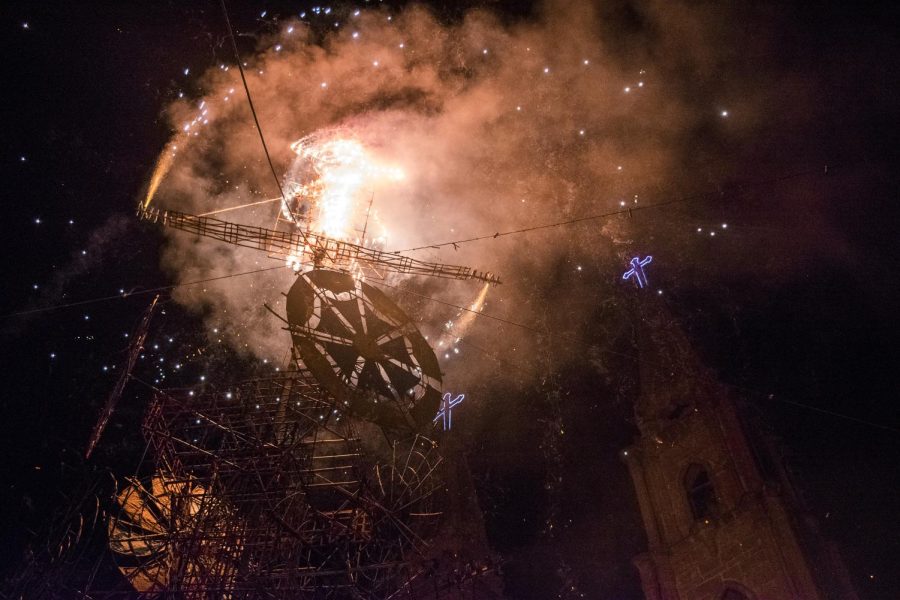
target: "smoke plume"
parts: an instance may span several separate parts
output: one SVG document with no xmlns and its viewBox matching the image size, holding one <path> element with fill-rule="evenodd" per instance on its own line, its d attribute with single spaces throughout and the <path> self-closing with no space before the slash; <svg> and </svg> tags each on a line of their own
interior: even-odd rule
<svg viewBox="0 0 900 600">
<path fill-rule="evenodd" d="M 661 201 L 709 187 L 730 174 L 732 163 L 722 158 L 723 147 L 745 143 L 757 130 L 768 92 L 750 78 L 726 77 L 747 67 L 754 53 L 765 53 L 767 42 L 759 31 L 740 27 L 740 16 L 715 5 L 652 3 L 639 6 L 559 1 L 546 3 L 533 15 L 511 23 L 486 10 L 474 10 L 449 23 L 414 4 L 399 12 L 371 9 L 347 15 L 339 27 L 322 38 L 299 20 L 284 21 L 261 41 L 255 55 L 245 57 L 249 86 L 275 166 L 281 177 L 293 162 L 292 142 L 324 130 L 358 141 L 381 162 L 403 169 L 405 179 L 374 191 L 374 211 L 387 232 L 386 249 L 397 250 L 513 230 Z M 577 339 L 579 327 L 622 274 L 624 249 L 647 253 L 648 247 L 636 242 L 627 218 L 618 217 L 410 254 L 421 259 L 464 265 L 501 274 L 505 283 L 488 293 L 483 311 L 528 326 L 524 328 L 480 318 L 471 329 L 479 344 L 501 355 L 464 361 L 456 354 L 443 365 L 449 376 L 465 381 L 495 372 L 507 360 L 525 374 L 544 369 L 534 350 L 560 329 Z M 166 150 L 174 159 L 153 201 L 157 207 L 204 213 L 277 196 L 236 68 L 225 64 L 211 68 L 200 79 L 203 97 L 177 101 L 167 111 L 177 135 Z M 254 356 L 281 360 L 289 348 L 289 337 L 262 304 L 283 312 L 282 296 L 294 279 L 288 269 L 179 289 L 176 300 L 206 315 L 228 342 Z M 275 264 L 261 254 L 172 231 L 163 261 L 179 281 L 208 278 Z M 420 294 L 468 308 L 482 291 L 478 283 L 427 280 L 403 283 Z M 424 333 L 435 335 L 459 310 L 392 290 L 386 290 L 414 314 Z M 271 227 L 278 205 L 262 204 L 222 215 L 229 220 Z M 557 360 L 564 360 L 574 338 L 556 337 Z M 660 211 L 653 216 L 669 225 L 686 217 Z M 462 356 L 474 354 L 464 341 L 457 348 Z M 804 86 L 793 85 L 790 94 L 802 98 Z"/>
</svg>

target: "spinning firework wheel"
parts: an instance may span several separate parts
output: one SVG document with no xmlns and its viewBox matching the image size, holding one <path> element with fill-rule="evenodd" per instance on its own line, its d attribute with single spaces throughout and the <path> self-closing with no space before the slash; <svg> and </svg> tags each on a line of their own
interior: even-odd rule
<svg viewBox="0 0 900 600">
<path fill-rule="evenodd" d="M 369 466 L 366 487 L 360 498 L 363 510 L 354 530 L 360 542 L 346 561 L 356 567 L 351 575 L 354 587 L 366 597 L 380 598 L 399 589 L 408 582 L 410 566 L 423 557 L 443 514 L 443 481 L 439 474 L 443 462 L 434 442 L 422 436 L 416 436 L 410 440 L 393 442 L 388 453 Z"/>
<path fill-rule="evenodd" d="M 287 296 L 287 315 L 294 344 L 303 362 L 316 379 L 335 397 L 346 402 L 356 412 L 387 428 L 417 429 L 427 425 L 433 417 L 441 398 L 441 373 L 435 354 L 407 314 L 381 292 L 346 273 L 317 269 L 300 275 Z"/>
<path fill-rule="evenodd" d="M 229 530 L 227 512 L 221 504 L 209 496 L 204 487 L 194 482 L 158 474 L 145 484 L 135 479 L 117 497 L 120 513 L 109 521 L 108 542 L 120 572 L 138 592 L 153 593 L 177 590 L 216 590 L 222 593 L 229 592 L 233 581 L 239 544 Z M 199 593 L 184 596 L 188 598 L 207 597 Z"/>
</svg>

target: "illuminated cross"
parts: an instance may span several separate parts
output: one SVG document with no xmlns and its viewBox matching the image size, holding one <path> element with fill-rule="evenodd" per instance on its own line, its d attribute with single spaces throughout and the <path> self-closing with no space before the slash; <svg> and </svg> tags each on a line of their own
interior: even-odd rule
<svg viewBox="0 0 900 600">
<path fill-rule="evenodd" d="M 626 280 L 633 277 L 640 288 L 643 288 L 648 282 L 644 267 L 652 262 L 652 256 L 647 255 L 642 261 L 637 257 L 635 257 L 630 260 L 631 269 L 627 271 L 623 274 L 623 279 Z"/>
<path fill-rule="evenodd" d="M 452 395 L 448 392 L 443 395 L 439 410 L 432 422 L 437 423 L 439 419 L 442 420 L 443 430 L 446 431 L 451 429 L 452 425 L 452 408 L 464 401 L 465 395 L 461 393 L 451 400 Z"/>
</svg>

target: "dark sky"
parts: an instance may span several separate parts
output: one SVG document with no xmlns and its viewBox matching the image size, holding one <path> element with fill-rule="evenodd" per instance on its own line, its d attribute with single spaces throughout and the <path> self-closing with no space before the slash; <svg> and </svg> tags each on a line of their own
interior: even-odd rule
<svg viewBox="0 0 900 600">
<path fill-rule="evenodd" d="M 678 150 L 684 173 L 668 185 L 673 189 L 738 194 L 741 203 L 702 202 L 680 210 L 679 222 L 733 223 L 731 245 L 701 248 L 686 234 L 673 235 L 666 213 L 644 212 L 633 228 L 669 260 L 653 271 L 702 358 L 771 424 L 784 443 L 823 532 L 839 543 L 861 595 L 870 599 L 896 597 L 900 552 L 900 415 L 898 401 L 900 246 L 897 241 L 898 66 L 896 9 L 839 2 L 732 5 L 729 17 L 766 34 L 766 52 L 752 57 L 732 48 L 736 64 L 721 71 L 738 90 L 742 76 L 765 88 L 750 135 L 733 145 L 718 132 L 698 124 L 692 132 L 697 154 Z M 2 239 L 4 293 L 0 302 L 0 343 L 4 362 L 0 433 L 3 440 L 3 564 L 14 564 L 32 530 L 39 530 L 74 478 L 103 466 L 127 473 L 142 450 L 136 429 L 145 394 L 131 387 L 96 460 L 85 466 L 78 458 L 104 396 L 112 389 L 129 333 L 151 297 L 140 296 L 23 315 L 17 313 L 169 284 L 159 266 L 162 235 L 135 222 L 131 210 L 171 132 L 162 111 L 182 92 L 193 93 L 185 67 L 196 73 L 229 58 L 218 3 L 110 3 L 11 4 L 0 16 L 4 60 L 2 169 L 7 216 Z M 507 560 L 507 587 L 512 598 L 545 598 L 561 555 L 586 598 L 639 598 L 639 584 L 629 560 L 645 544 L 628 476 L 616 454 L 635 434 L 622 380 L 635 370 L 626 333 L 612 325 L 627 313 L 631 290 L 594 296 L 588 283 L 544 275 L 520 280 L 545 301 L 562 285 L 584 301 L 577 313 L 587 333 L 613 341 L 579 346 L 574 359 L 556 367 L 569 435 L 562 444 L 562 466 L 548 466 L 536 448 L 546 387 L 521 384 L 515 375 L 480 385 L 483 393 L 521 395 L 523 408 L 512 423 L 507 409 L 481 410 L 481 423 L 463 428 L 492 543 Z M 633 47 L 652 48 L 651 3 L 600 2 L 609 51 L 626 63 Z M 183 356 L 204 343 L 200 318 L 169 302 L 151 330 L 146 362 Z M 237 30 L 263 31 L 273 18 L 312 8 L 298 3 L 231 2 Z M 234 354 L 219 350 L 209 362 L 188 360 L 173 384 L 234 363 Z M 528 3 L 464 4 L 492 8 L 511 24 L 537 18 Z M 540 535 L 540 524 L 552 508 L 574 527 L 550 541 Z M 542 492 L 547 473 L 557 467 L 565 474 L 561 506 Z M 597 265 L 588 246 L 560 255 L 560 272 L 569 264 Z M 465 12 L 457 3 L 435 3 L 439 17 L 451 21 Z M 716 14 L 709 3 L 685 3 L 682 8 Z M 817 174 L 773 183 L 779 176 L 815 169 Z M 719 151 L 731 157 L 725 171 L 715 157 Z M 495 345 L 490 352 L 510 357 L 508 349 Z M 737 189 L 745 180 L 770 183 Z M 154 370 L 143 364 L 138 373 L 151 378 Z M 247 372 L 267 367 L 242 363 Z"/>
</svg>

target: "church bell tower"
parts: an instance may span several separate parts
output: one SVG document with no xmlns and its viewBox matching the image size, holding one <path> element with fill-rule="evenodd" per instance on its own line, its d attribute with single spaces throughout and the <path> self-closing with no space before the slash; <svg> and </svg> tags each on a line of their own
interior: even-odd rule
<svg viewBox="0 0 900 600">
<path fill-rule="evenodd" d="M 858 600 L 836 547 L 821 536 L 812 517 L 807 514 L 770 436 L 743 419 L 731 391 L 716 381 L 712 372 L 700 363 L 682 330 L 657 297 L 641 307 L 635 332 L 640 364 L 640 392 L 634 408 L 639 434 L 634 444 L 621 452 L 632 477 L 648 542 L 648 550 L 634 558 L 647 600 Z"/>
</svg>

